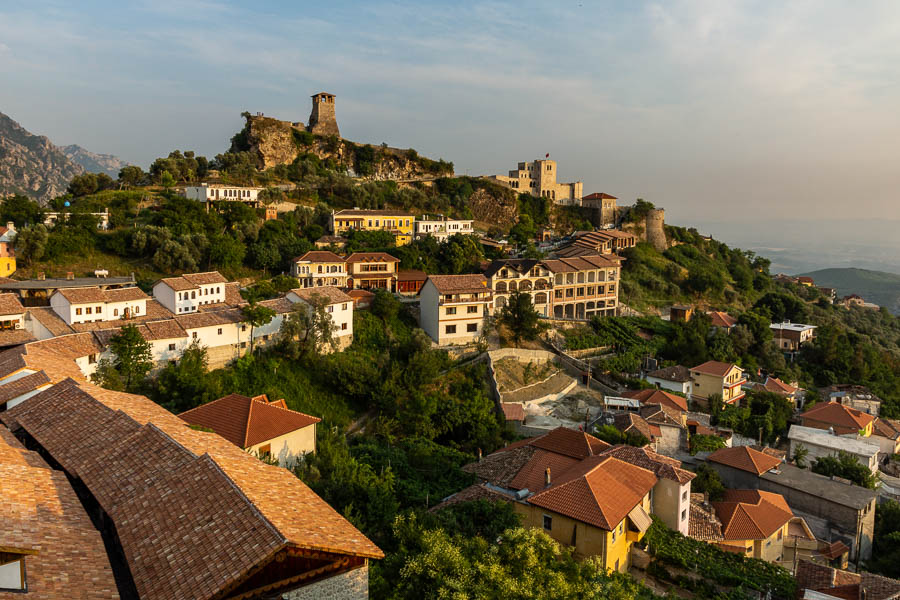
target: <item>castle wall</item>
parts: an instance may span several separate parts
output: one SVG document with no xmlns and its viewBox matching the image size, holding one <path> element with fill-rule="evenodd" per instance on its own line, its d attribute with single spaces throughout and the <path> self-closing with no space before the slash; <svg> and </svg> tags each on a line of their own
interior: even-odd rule
<svg viewBox="0 0 900 600">
<path fill-rule="evenodd" d="M 647 215 L 645 221 L 646 240 L 650 244 L 657 250 L 661 252 L 667 248 L 667 242 L 664 230 L 664 220 L 665 214 L 664 209 L 652 209 Z"/>
</svg>

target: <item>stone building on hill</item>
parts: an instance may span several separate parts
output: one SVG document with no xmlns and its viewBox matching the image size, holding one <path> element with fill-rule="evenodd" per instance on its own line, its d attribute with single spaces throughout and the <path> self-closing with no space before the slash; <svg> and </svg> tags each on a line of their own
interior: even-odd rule
<svg viewBox="0 0 900 600">
<path fill-rule="evenodd" d="M 336 119 L 335 108 L 335 95 L 323 92 L 312 95 L 312 107 L 307 128 L 308 132 L 318 135 L 334 135 L 340 138 L 340 134 Z"/>
<path fill-rule="evenodd" d="M 486 177 L 489 179 L 513 190 L 518 193 L 527 193 L 533 196 L 546 198 L 559 205 L 580 205 L 583 192 L 583 182 L 557 183 L 557 162 L 548 158 L 543 160 L 539 159 L 532 162 L 519 162 L 517 168 L 509 171 L 507 176 L 497 175 Z"/>
</svg>

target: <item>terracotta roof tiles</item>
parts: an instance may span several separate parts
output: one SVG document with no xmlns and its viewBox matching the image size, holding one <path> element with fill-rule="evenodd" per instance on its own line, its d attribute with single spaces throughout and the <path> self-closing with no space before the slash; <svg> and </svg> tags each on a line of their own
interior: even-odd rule
<svg viewBox="0 0 900 600">
<path fill-rule="evenodd" d="M 690 499 L 690 507 L 688 533 L 689 537 L 700 541 L 715 542 L 724 540 L 722 533 L 722 524 L 717 516 L 713 507 L 705 498 L 704 494 L 700 493 L 692 493 Z"/>
<path fill-rule="evenodd" d="M 668 392 L 656 389 L 645 389 L 643 390 L 624 392 L 623 397 L 639 400 L 643 404 L 658 404 L 668 406 L 677 410 L 684 412 L 688 411 L 687 399 Z"/>
<path fill-rule="evenodd" d="M 487 283 L 487 279 L 482 274 L 473 274 L 471 275 L 430 275 L 428 278 L 432 283 L 440 294 L 445 294 L 475 292 L 488 292 Z"/>
<path fill-rule="evenodd" d="M 530 441 L 529 444 L 534 447 L 576 458 L 582 458 L 596 455 L 609 448 L 609 444 L 587 433 L 563 427 L 557 427 L 549 432 Z"/>
<path fill-rule="evenodd" d="M 323 250 L 314 250 L 307 252 L 301 256 L 293 259 L 293 263 L 305 262 L 320 263 L 331 263 L 344 262 L 344 258 L 332 252 Z"/>
<path fill-rule="evenodd" d="M 64 298 L 71 304 L 92 304 L 96 303 L 101 304 L 106 302 L 106 297 L 99 287 L 66 288 L 58 289 L 53 295 L 58 294 Z"/>
<path fill-rule="evenodd" d="M 289 292 L 294 294 L 309 304 L 317 295 L 327 300 L 329 305 L 348 302 L 352 302 L 353 298 L 349 296 L 344 292 L 338 288 L 333 286 L 324 286 L 320 287 L 299 289 L 294 289 Z"/>
<path fill-rule="evenodd" d="M 744 490 L 726 489 L 722 501 L 711 503 L 722 525 L 723 539 L 728 540 L 757 540 L 766 539 L 786 524 L 794 515 L 781 494 L 757 490 Z"/>
<path fill-rule="evenodd" d="M 355 252 L 348 256 L 345 262 L 349 263 L 364 262 L 392 262 L 390 263 L 400 262 L 400 260 L 384 252 Z"/>
<path fill-rule="evenodd" d="M 841 404 L 835 401 L 829 401 L 829 402 L 817 404 L 807 411 L 798 416 L 803 421 L 810 420 L 830 424 L 838 428 L 848 429 L 854 431 L 861 430 L 874 420 L 873 416 Z"/>
<path fill-rule="evenodd" d="M 692 371 L 697 371 L 703 373 L 723 377 L 729 373 L 737 365 L 718 361 L 708 361 L 690 369 Z"/>
<path fill-rule="evenodd" d="M 781 464 L 780 460 L 776 458 L 755 450 L 745 446 L 723 448 L 717 450 L 708 456 L 707 460 L 759 475 L 760 475 L 776 467 Z"/>
<path fill-rule="evenodd" d="M 25 310 L 18 298 L 17 294 L 9 293 L 0 293 L 0 316 L 25 314 Z"/>
<path fill-rule="evenodd" d="M 696 474 L 682 468 L 680 461 L 657 453 L 648 447 L 641 448 L 624 445 L 618 445 L 602 453 L 608 455 L 653 472 L 660 479 L 668 479 L 682 485 L 694 479 Z"/>
</svg>

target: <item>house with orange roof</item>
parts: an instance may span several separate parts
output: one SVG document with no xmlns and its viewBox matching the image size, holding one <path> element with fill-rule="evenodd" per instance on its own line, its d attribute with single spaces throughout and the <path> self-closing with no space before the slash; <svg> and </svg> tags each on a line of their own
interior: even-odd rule
<svg viewBox="0 0 900 600">
<path fill-rule="evenodd" d="M 687 399 L 683 397 L 657 389 L 646 389 L 642 390 L 623 392 L 624 397 L 639 400 L 642 405 L 654 405 L 652 404 L 664 405 L 675 410 L 686 413 L 688 409 Z"/>
<path fill-rule="evenodd" d="M 153 284 L 152 291 L 153 297 L 172 313 L 178 315 L 197 312 L 201 306 L 226 302 L 227 279 L 216 271 L 212 272 L 192 273 L 174 277 L 164 278 Z"/>
<path fill-rule="evenodd" d="M 290 468 L 305 454 L 316 452 L 316 425 L 322 419 L 289 409 L 283 399 L 270 402 L 265 394 L 253 397 L 231 394 L 182 413 L 177 416 L 190 425 L 214 431 L 238 447 L 252 454 L 277 460 L 280 465 Z"/>
<path fill-rule="evenodd" d="M 742 386 L 747 382 L 743 369 L 732 363 L 716 361 L 708 361 L 690 369 L 692 384 L 692 397 L 708 402 L 709 398 L 718 395 L 725 404 L 736 404 L 745 396 Z"/>
<path fill-rule="evenodd" d="M 448 505 L 474 497 L 511 502 L 527 524 L 542 529 L 562 543 L 571 546 L 582 556 L 596 556 L 610 569 L 625 571 L 630 564 L 630 547 L 642 537 L 650 521 L 643 518 L 646 513 L 656 513 L 669 526 L 686 532 L 690 487 L 694 474 L 682 468 L 680 461 L 660 455 L 647 447 L 612 446 L 585 432 L 559 427 L 543 435 L 514 443 L 462 468 L 478 477 L 481 482 L 448 498 L 442 505 Z"/>
<path fill-rule="evenodd" d="M 722 540 L 717 545 L 722 548 L 745 556 L 764 560 L 768 562 L 780 562 L 783 558 L 784 539 L 787 533 L 790 520 L 795 516 L 782 495 L 760 490 L 726 489 L 722 501 L 710 502 L 721 524 Z"/>
<path fill-rule="evenodd" d="M 329 286 L 346 287 L 348 275 L 344 258 L 328 250 L 313 250 L 293 259 L 291 263 L 291 275 L 298 279 L 301 288 Z"/>
<path fill-rule="evenodd" d="M 374 290 L 381 289 L 396 293 L 397 285 L 399 259 L 383 252 L 356 252 L 347 257 L 345 261 L 348 275 L 347 286 L 352 289 Z"/>
<path fill-rule="evenodd" d="M 737 324 L 737 319 L 725 312 L 721 311 L 712 311 L 706 314 L 710 317 L 711 327 L 718 329 L 722 329 L 728 332 Z"/>
<path fill-rule="evenodd" d="M 483 333 L 484 318 L 489 314 L 493 294 L 488 287 L 488 280 L 481 274 L 469 275 L 430 275 L 420 291 L 420 320 L 422 329 L 439 345 L 474 343 Z"/>
<path fill-rule="evenodd" d="M 796 406 L 798 400 L 801 398 L 803 390 L 795 385 L 786 383 L 778 378 L 768 376 L 763 384 L 758 383 L 754 384 L 753 389 L 757 391 L 761 391 L 776 394 L 789 400 L 792 404 Z"/>
<path fill-rule="evenodd" d="M 835 401 L 831 401 L 823 403 L 819 403 L 800 415 L 801 426 L 834 431 L 836 435 L 855 434 L 865 437 L 871 436 L 873 429 L 873 423 L 875 419 L 872 415 L 867 414 Z"/>
</svg>

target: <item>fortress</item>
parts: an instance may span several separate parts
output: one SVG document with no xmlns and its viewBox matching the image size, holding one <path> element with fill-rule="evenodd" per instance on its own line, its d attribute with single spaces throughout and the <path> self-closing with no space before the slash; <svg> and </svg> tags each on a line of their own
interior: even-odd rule
<svg viewBox="0 0 900 600">
<path fill-rule="evenodd" d="M 324 136 L 329 135 L 335 135 L 340 138 L 340 134 L 336 119 L 335 110 L 335 95 L 324 92 L 320 92 L 312 96 L 312 108 L 306 129 L 311 133 Z"/>
</svg>

